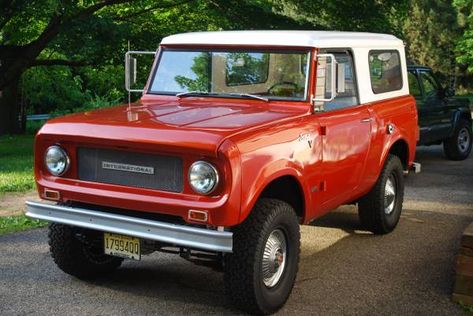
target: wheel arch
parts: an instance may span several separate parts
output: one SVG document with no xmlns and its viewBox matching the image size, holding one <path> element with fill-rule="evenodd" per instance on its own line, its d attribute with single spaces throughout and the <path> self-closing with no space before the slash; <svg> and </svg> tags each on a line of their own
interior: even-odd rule
<svg viewBox="0 0 473 316">
<path fill-rule="evenodd" d="M 465 111 L 456 111 L 454 114 L 454 129 L 456 128 L 461 120 L 465 120 L 469 122 L 470 124 L 470 129 L 471 127 L 472 121 L 472 117 L 471 112 Z"/>
<path fill-rule="evenodd" d="M 261 188 L 242 211 L 240 217 L 240 222 L 243 222 L 247 216 L 248 217 L 257 201 L 261 198 L 272 198 L 281 200 L 291 205 L 299 218 L 301 223 L 304 222 L 307 214 L 306 210 L 307 206 L 310 202 L 306 200 L 308 196 L 304 189 L 304 187 L 297 175 L 296 171 L 287 170 L 279 172 L 268 178 L 264 185 Z"/>
<path fill-rule="evenodd" d="M 404 139 L 400 138 L 394 142 L 390 147 L 383 159 L 383 165 L 386 160 L 388 155 L 391 154 L 397 156 L 400 160 L 403 166 L 404 170 L 410 169 L 409 168 L 410 155 L 409 152 L 409 147 L 407 143 Z"/>
</svg>

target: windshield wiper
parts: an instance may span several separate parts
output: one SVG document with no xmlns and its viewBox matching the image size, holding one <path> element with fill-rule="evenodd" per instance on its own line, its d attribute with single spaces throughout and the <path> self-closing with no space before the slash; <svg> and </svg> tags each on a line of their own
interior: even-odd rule
<svg viewBox="0 0 473 316">
<path fill-rule="evenodd" d="M 260 100 L 267 102 L 269 101 L 269 99 L 261 96 L 245 93 L 211 93 L 203 91 L 186 91 L 188 92 L 183 92 L 175 94 L 177 95 L 175 96 L 179 98 L 186 97 L 200 95 L 206 95 L 219 96 L 223 96 L 227 95 L 232 96 L 245 97 L 252 98 Z"/>
<path fill-rule="evenodd" d="M 264 97 L 252 94 L 244 93 L 223 93 L 226 95 L 237 96 L 241 97 L 245 97 L 252 98 L 260 100 L 267 102 L 269 101 L 269 99 Z"/>
<path fill-rule="evenodd" d="M 209 95 L 209 93 L 208 92 L 200 91 L 186 91 L 188 92 L 184 92 L 178 93 L 177 92 L 176 97 L 181 98 L 181 97 L 185 97 L 197 95 Z"/>
</svg>

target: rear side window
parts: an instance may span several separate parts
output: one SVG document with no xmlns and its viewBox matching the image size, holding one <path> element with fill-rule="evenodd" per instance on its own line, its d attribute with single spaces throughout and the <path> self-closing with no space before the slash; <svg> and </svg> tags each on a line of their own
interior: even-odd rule
<svg viewBox="0 0 473 316">
<path fill-rule="evenodd" d="M 395 50 L 377 50 L 369 52 L 369 61 L 371 84 L 373 92 L 376 94 L 399 90 L 402 88 L 402 79 L 400 61 L 399 53 Z"/>
</svg>

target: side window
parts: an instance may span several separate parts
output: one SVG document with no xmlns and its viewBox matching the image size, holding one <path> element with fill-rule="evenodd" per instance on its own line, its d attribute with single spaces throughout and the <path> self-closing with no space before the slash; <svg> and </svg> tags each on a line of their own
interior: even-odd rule
<svg viewBox="0 0 473 316">
<path fill-rule="evenodd" d="M 369 62 L 371 83 L 373 92 L 376 94 L 399 90 L 402 88 L 402 78 L 399 53 L 394 50 L 387 50 L 385 51 L 378 50 L 369 52 Z"/>
<path fill-rule="evenodd" d="M 420 77 L 422 81 L 424 89 L 425 97 L 428 98 L 436 97 L 438 89 L 439 88 L 437 83 L 430 72 L 423 71 L 420 73 Z"/>
<path fill-rule="evenodd" d="M 410 72 L 408 72 L 408 77 L 410 94 L 414 96 L 415 97 L 419 97 L 421 96 L 421 92 L 419 82 L 416 75 L 414 73 Z"/>
<path fill-rule="evenodd" d="M 336 72 L 337 78 L 335 79 L 337 92 L 336 97 L 331 101 L 325 103 L 323 108 L 327 111 L 350 107 L 358 104 L 357 93 L 357 89 L 353 66 L 353 60 L 351 55 L 347 53 L 334 53 L 337 64 L 337 68 Z M 325 78 L 325 98 L 330 98 L 331 92 L 331 72 L 327 70 Z M 331 67 L 330 62 L 328 67 Z"/>
</svg>

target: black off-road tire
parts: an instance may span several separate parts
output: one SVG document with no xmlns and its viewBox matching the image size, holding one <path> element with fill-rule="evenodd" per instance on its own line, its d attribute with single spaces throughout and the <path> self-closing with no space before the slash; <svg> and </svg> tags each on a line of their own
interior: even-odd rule
<svg viewBox="0 0 473 316">
<path fill-rule="evenodd" d="M 292 291 L 298 268 L 300 249 L 300 231 L 299 222 L 294 210 L 290 205 L 280 200 L 263 198 L 258 201 L 247 219 L 233 230 L 233 253 L 224 256 L 224 280 L 226 293 L 230 300 L 240 309 L 253 314 L 267 314 L 274 313 L 283 306 Z M 275 284 L 268 286 L 264 283 L 269 281 L 263 277 L 263 254 L 269 237 L 274 236 L 274 232 L 283 233 L 285 238 L 286 246 L 285 264 L 281 274 Z"/>
<path fill-rule="evenodd" d="M 404 185 L 403 166 L 399 158 L 393 155 L 388 155 L 381 173 L 375 185 L 368 194 L 367 194 L 358 202 L 358 212 L 361 223 L 364 228 L 376 234 L 385 234 L 391 232 L 396 226 L 399 220 L 401 214 L 404 194 Z M 388 178 L 392 185 L 391 187 L 395 188 L 395 194 L 393 204 L 389 203 L 390 199 L 386 201 Z M 386 208 L 391 204 L 393 208 Z"/>
<path fill-rule="evenodd" d="M 121 258 L 105 255 L 101 246 L 103 243 L 100 237 L 100 232 L 91 231 L 55 223 L 49 224 L 49 239 L 50 251 L 54 261 L 60 269 L 66 273 L 81 279 L 90 279 L 113 272 L 121 265 L 123 259 Z"/>
<path fill-rule="evenodd" d="M 463 119 L 459 123 L 454 132 L 452 136 L 444 141 L 444 153 L 448 159 L 457 161 L 464 160 L 468 157 L 472 149 L 472 134 L 471 125 L 468 120 Z"/>
</svg>

